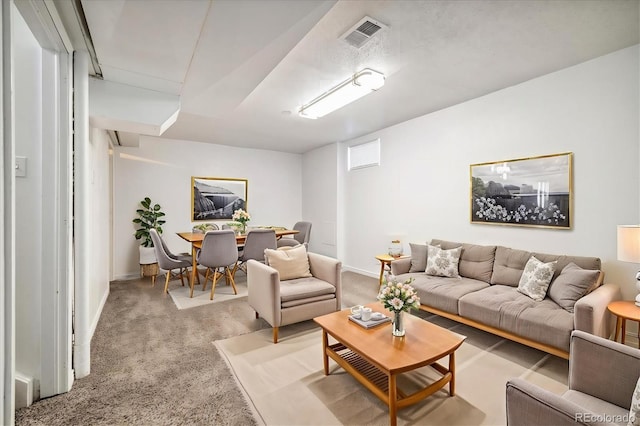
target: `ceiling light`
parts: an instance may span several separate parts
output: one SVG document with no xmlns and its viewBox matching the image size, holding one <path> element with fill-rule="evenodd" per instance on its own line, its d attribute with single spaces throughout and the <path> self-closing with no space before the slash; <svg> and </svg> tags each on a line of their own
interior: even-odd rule
<svg viewBox="0 0 640 426">
<path fill-rule="evenodd" d="M 329 90 L 300 108 L 299 113 L 302 117 L 314 119 L 319 118 L 344 106 L 378 89 L 384 85 L 385 77 L 382 73 L 366 68 L 356 73 L 352 77 Z"/>
</svg>

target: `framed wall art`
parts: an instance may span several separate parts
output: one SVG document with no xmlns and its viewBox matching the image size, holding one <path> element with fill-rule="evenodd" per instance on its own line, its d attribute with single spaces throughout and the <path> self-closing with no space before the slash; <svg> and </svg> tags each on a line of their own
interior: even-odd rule
<svg viewBox="0 0 640 426">
<path fill-rule="evenodd" d="M 572 224 L 572 152 L 470 165 L 471 190 L 470 203 L 471 223 L 494 224 L 570 229 Z"/>
<path fill-rule="evenodd" d="M 241 209 L 247 210 L 247 203 L 248 183 L 247 179 L 207 177 L 191 177 L 191 221 L 231 220 L 234 210 Z"/>
</svg>

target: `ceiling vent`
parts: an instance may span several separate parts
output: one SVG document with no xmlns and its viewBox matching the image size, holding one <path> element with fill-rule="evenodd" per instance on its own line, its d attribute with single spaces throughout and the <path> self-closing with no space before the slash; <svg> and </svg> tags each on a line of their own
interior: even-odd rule
<svg viewBox="0 0 640 426">
<path fill-rule="evenodd" d="M 376 34 L 381 30 L 387 28 L 387 26 L 369 17 L 366 16 L 343 34 L 340 38 L 345 40 L 349 44 L 357 48 L 361 48 L 366 43 Z"/>
</svg>

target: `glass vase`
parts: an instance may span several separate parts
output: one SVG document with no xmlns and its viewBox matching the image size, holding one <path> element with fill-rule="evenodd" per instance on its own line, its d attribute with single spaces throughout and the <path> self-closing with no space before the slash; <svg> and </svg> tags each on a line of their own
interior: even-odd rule
<svg viewBox="0 0 640 426">
<path fill-rule="evenodd" d="M 403 320 L 403 311 L 394 311 L 394 316 L 392 326 L 392 330 L 393 336 L 397 336 L 400 337 L 405 335 L 405 332 Z"/>
</svg>

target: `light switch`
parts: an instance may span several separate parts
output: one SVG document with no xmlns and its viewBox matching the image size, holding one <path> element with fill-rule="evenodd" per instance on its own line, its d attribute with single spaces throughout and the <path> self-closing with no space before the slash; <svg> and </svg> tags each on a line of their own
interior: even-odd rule
<svg viewBox="0 0 640 426">
<path fill-rule="evenodd" d="M 27 159 L 26 157 L 16 156 L 15 161 L 15 176 L 18 177 L 26 177 L 27 175 Z"/>
</svg>

